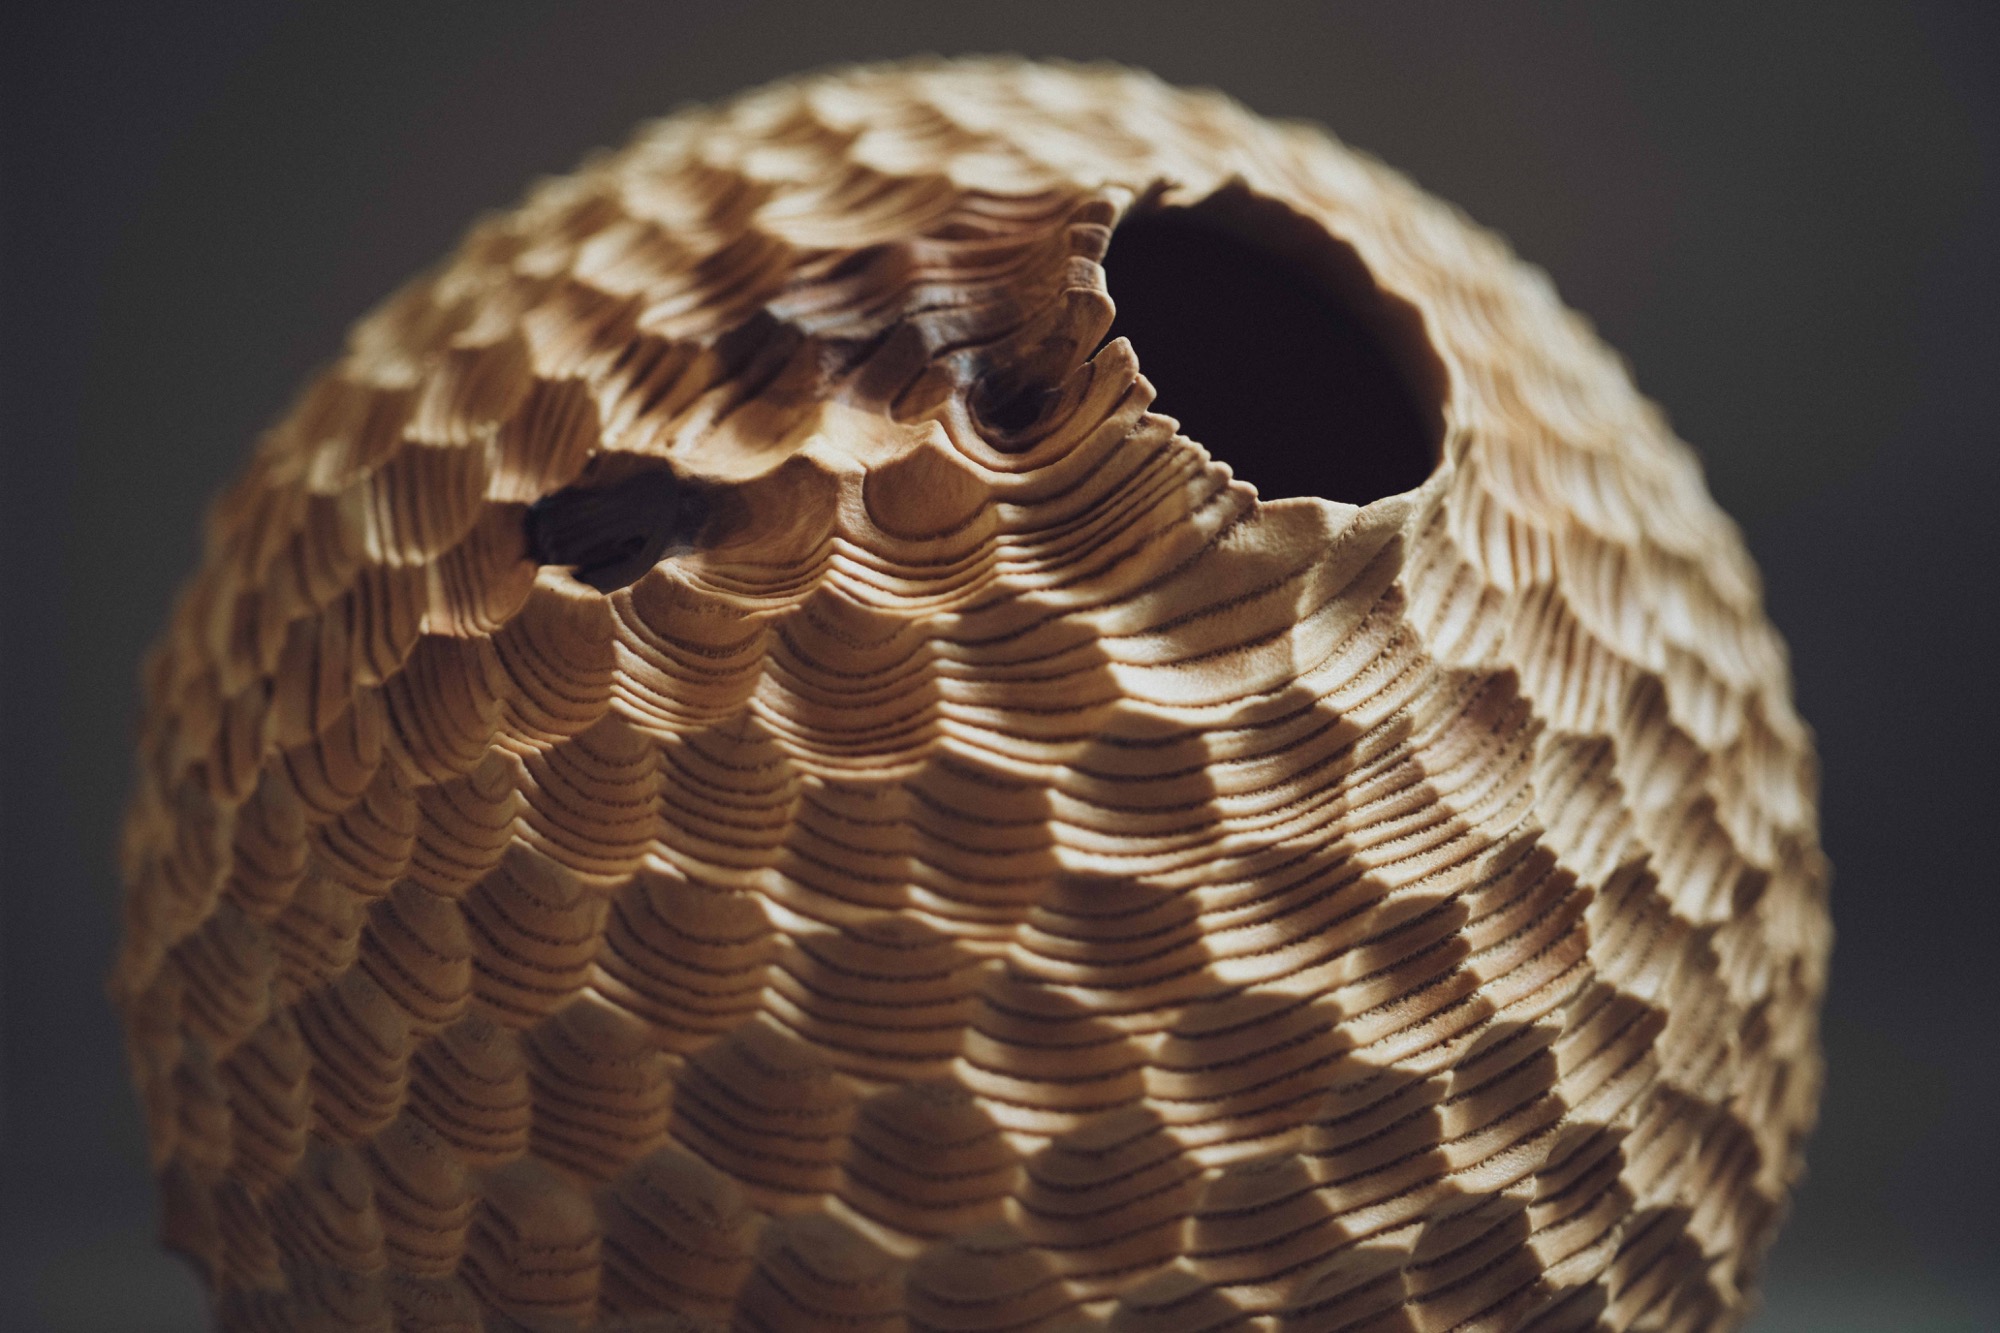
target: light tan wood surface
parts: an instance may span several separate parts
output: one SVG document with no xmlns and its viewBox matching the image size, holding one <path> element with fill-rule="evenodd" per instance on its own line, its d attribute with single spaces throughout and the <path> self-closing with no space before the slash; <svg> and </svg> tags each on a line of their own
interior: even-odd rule
<svg viewBox="0 0 2000 1333">
<path fill-rule="evenodd" d="M 677 115 L 474 229 L 458 253 L 365 318 L 213 511 L 206 554 L 145 674 L 149 713 L 125 847 L 126 935 L 112 982 L 151 1130 L 168 1241 L 199 1265 L 225 1329 L 1211 1330 L 1717 1328 L 1738 1323 L 1799 1166 L 1819 1087 L 1815 1016 L 1829 941 L 1811 751 L 1749 561 L 1685 447 L 1539 271 L 1395 173 L 1324 135 L 1121 70 L 992 62 L 842 70 Z M 1406 377 L 1436 454 L 1427 481 L 1360 507 L 1307 496 L 1265 501 L 1172 419 L 1174 390 L 1113 327 L 1119 225 L 1191 205 L 1276 230 L 1333 266 Z M 1279 452 L 1335 448 L 1309 428 Z"/>
</svg>

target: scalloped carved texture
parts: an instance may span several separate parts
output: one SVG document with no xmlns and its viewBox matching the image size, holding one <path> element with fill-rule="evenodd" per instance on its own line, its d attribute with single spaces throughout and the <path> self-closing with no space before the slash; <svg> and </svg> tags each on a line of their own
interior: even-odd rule
<svg viewBox="0 0 2000 1333">
<path fill-rule="evenodd" d="M 166 1239 L 200 1266 L 225 1329 L 1207 1330 L 1717 1328 L 1737 1321 L 1799 1165 L 1819 1086 L 1814 1014 L 1829 944 L 1810 752 L 1748 561 L 1687 451 L 1540 274 L 1394 173 L 1318 133 L 1118 69 L 949 62 L 825 74 L 677 116 L 474 230 L 456 255 L 365 319 L 213 511 L 206 558 L 145 673 L 151 708 L 126 843 L 126 937 L 114 978 L 163 1192 Z M 1102 260 L 1122 219 L 1218 199 L 1341 257 L 1437 431 L 1429 479 L 1362 507 L 1307 498 L 1264 502 L 1152 405 L 1143 347 L 1115 337 Z"/>
</svg>

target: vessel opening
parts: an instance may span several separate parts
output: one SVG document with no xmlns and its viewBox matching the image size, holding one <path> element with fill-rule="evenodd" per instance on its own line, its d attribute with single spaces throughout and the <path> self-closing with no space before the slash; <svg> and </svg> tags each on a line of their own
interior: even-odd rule
<svg viewBox="0 0 2000 1333">
<path fill-rule="evenodd" d="M 1240 187 L 1229 187 L 1191 206 L 1140 208 L 1114 230 L 1104 265 L 1116 316 L 1108 337 L 1127 336 L 1157 397 L 1153 408 L 1180 421 L 1182 431 L 1256 487 L 1263 501 L 1306 495 L 1359 504 L 1412 489 L 1428 478 L 1440 455 L 1444 375 L 1413 308 L 1381 292 L 1354 251 L 1294 209 Z"/>
</svg>

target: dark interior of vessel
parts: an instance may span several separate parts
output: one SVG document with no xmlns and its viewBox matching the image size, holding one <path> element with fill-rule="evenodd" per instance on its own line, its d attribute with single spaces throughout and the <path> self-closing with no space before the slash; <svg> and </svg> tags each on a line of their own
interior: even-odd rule
<svg viewBox="0 0 2000 1333">
<path fill-rule="evenodd" d="M 1219 193 L 1193 206 L 1139 210 L 1115 228 L 1104 265 L 1117 316 L 1108 336 L 1127 336 L 1157 396 L 1152 409 L 1180 421 L 1180 429 L 1257 489 L 1263 501 L 1306 495 L 1360 504 L 1420 486 L 1437 463 L 1442 375 L 1409 306 L 1383 298 L 1353 252 L 1305 218 L 1241 191 Z"/>
</svg>

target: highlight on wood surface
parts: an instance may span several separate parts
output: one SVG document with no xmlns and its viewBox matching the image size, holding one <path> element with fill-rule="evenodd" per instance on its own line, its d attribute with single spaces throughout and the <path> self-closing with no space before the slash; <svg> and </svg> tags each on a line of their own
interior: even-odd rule
<svg viewBox="0 0 2000 1333">
<path fill-rule="evenodd" d="M 474 228 L 458 252 L 363 320 L 213 510 L 205 558 L 144 674 L 150 709 L 125 845 L 126 932 L 112 981 L 150 1131 L 167 1242 L 198 1265 L 223 1329 L 1223 1330 L 1717 1328 L 1740 1322 L 1799 1164 L 1820 1084 L 1815 1025 L 1829 939 L 1810 747 L 1739 535 L 1707 497 L 1694 459 L 1579 318 L 1491 235 L 1327 134 L 1118 68 L 931 61 L 822 74 L 672 117 Z"/>
</svg>

